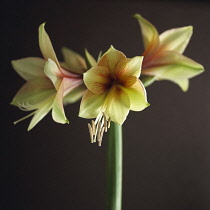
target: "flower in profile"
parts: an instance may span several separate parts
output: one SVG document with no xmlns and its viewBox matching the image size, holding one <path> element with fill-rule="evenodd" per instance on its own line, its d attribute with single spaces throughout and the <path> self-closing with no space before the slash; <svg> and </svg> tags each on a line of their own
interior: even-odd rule
<svg viewBox="0 0 210 210">
<path fill-rule="evenodd" d="M 127 58 L 121 51 L 116 50 L 112 45 L 109 50 L 101 57 L 96 66 L 93 66 L 91 69 L 84 73 L 84 82 L 87 88 L 87 90 L 83 96 L 81 103 L 80 108 L 79 116 L 88 119 L 93 118 L 97 119 L 91 123 L 93 124 L 88 124 L 92 143 L 98 141 L 99 145 L 101 144 L 103 133 L 108 130 L 110 121 L 112 121 L 120 125 L 122 125 L 126 118 L 130 110 L 136 111 L 140 111 L 144 109 L 148 106 L 147 98 L 145 89 L 139 78 L 141 72 L 142 56 L 137 56 L 133 58 Z"/>
<path fill-rule="evenodd" d="M 145 78 L 148 83 L 151 83 L 156 80 L 168 80 L 173 82 L 180 86 L 183 91 L 187 91 L 189 86 L 189 79 L 205 71 L 202 65 L 194 61 L 189 58 L 182 55 L 189 42 L 192 35 L 192 26 L 181 27 L 168 30 L 159 35 L 155 27 L 148 21 L 138 14 L 134 15 L 134 16 L 138 21 L 141 29 L 143 40 L 145 50 L 143 54 L 144 58 L 142 65 L 142 75 L 149 76 Z"/>
<path fill-rule="evenodd" d="M 78 54 L 66 48 L 61 49 L 64 56 L 64 62 L 59 63 L 53 48 L 49 37 L 44 28 L 45 23 L 39 26 L 39 45 L 44 58 L 30 57 L 12 61 L 12 66 L 21 77 L 27 81 L 21 88 L 12 100 L 11 104 L 16 106 L 25 111 L 33 111 L 32 113 L 15 122 L 16 123 L 25 119 L 33 115 L 33 117 L 29 125 L 28 130 L 30 130 L 52 109 L 52 116 L 54 121 L 62 124 L 69 123 L 65 115 L 63 104 L 67 104 L 72 103 L 81 98 L 86 88 L 83 82 L 83 74 L 87 69 L 85 59 Z M 87 52 L 87 55 L 93 59 L 91 55 Z"/>
</svg>

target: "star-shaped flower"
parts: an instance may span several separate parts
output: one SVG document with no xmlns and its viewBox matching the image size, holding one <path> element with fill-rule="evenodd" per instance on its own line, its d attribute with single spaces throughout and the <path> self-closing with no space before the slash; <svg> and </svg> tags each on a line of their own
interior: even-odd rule
<svg viewBox="0 0 210 210">
<path fill-rule="evenodd" d="M 140 111 L 144 109 L 149 105 L 147 101 L 146 91 L 139 78 L 141 72 L 142 56 L 137 56 L 133 58 L 127 58 L 121 51 L 116 50 L 112 45 L 109 50 L 101 57 L 96 66 L 93 67 L 84 74 L 84 82 L 88 89 L 83 96 L 81 103 L 80 109 L 79 116 L 85 118 L 96 118 L 96 120 L 89 124 L 90 133 L 92 142 L 98 141 L 100 146 L 104 131 L 106 131 L 109 126 L 109 122 L 112 121 L 120 125 L 122 125 L 126 118 L 130 110 L 136 111 Z"/>
<path fill-rule="evenodd" d="M 183 91 L 187 91 L 189 84 L 189 79 L 196 76 L 204 71 L 204 69 L 202 65 L 194 61 L 189 58 L 182 55 L 189 42 L 192 35 L 192 26 L 183 27 L 171 29 L 166 31 L 159 35 L 155 27 L 148 21 L 138 14 L 134 15 L 134 16 L 138 21 L 141 29 L 143 40 L 145 50 L 143 54 L 144 58 L 142 65 L 142 75 L 147 75 L 146 80 L 150 83 L 156 80 L 168 80 L 173 82 L 180 86 Z"/>
<path fill-rule="evenodd" d="M 25 111 L 34 111 L 22 119 L 15 122 L 16 123 L 25 119 L 31 116 L 33 116 L 28 128 L 30 131 L 51 109 L 53 120 L 59 123 L 69 123 L 65 115 L 63 104 L 73 103 L 74 102 L 81 98 L 86 88 L 83 82 L 83 74 L 87 69 L 85 59 L 78 54 L 71 50 L 64 48 L 62 50 L 64 57 L 64 62 L 59 63 L 53 48 L 49 37 L 44 28 L 45 23 L 39 26 L 39 45 L 44 58 L 30 57 L 12 61 L 12 66 L 22 78 L 26 80 L 26 83 L 21 88 L 12 100 L 11 104 L 17 106 Z M 85 53 L 94 61 L 91 55 L 87 52 Z"/>
</svg>

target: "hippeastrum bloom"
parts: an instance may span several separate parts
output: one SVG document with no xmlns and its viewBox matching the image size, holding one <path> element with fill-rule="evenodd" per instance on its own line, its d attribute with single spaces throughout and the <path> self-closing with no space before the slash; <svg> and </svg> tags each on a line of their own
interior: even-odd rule
<svg viewBox="0 0 210 210">
<path fill-rule="evenodd" d="M 159 35 L 155 27 L 148 21 L 138 14 L 134 15 L 134 16 L 138 21 L 141 29 L 143 40 L 145 50 L 143 54 L 144 58 L 142 65 L 142 75 L 147 75 L 146 80 L 150 83 L 156 80 L 169 80 L 175 83 L 180 86 L 183 91 L 187 91 L 189 84 L 189 79 L 205 71 L 202 65 L 182 55 L 189 42 L 192 35 L 192 26 L 181 27 L 168 30 Z"/>
<path fill-rule="evenodd" d="M 12 61 L 13 67 L 22 78 L 26 80 L 26 83 L 21 88 L 15 96 L 11 104 L 16 106 L 25 111 L 34 111 L 22 119 L 15 122 L 16 123 L 25 119 L 31 116 L 33 116 L 28 128 L 30 131 L 51 109 L 53 120 L 59 123 L 69 123 L 65 115 L 63 104 L 73 103 L 74 102 L 81 98 L 86 88 L 83 82 L 82 74 L 87 70 L 87 67 L 84 59 L 76 53 L 66 48 L 61 49 L 64 56 L 64 62 L 59 63 L 56 56 L 49 37 L 44 28 L 45 23 L 39 26 L 39 45 L 44 58 L 30 57 Z M 86 53 L 92 60 L 92 64 L 94 60 L 90 54 L 87 52 Z"/>
<path fill-rule="evenodd" d="M 120 125 L 122 125 L 126 118 L 130 110 L 136 111 L 140 111 L 144 109 L 148 106 L 147 98 L 145 89 L 139 78 L 141 72 L 142 56 L 137 56 L 133 58 L 127 58 L 121 51 L 116 50 L 112 45 L 109 50 L 101 57 L 96 66 L 93 67 L 88 71 L 84 73 L 84 82 L 88 90 L 84 94 L 81 102 L 79 116 L 85 118 L 95 118 L 97 119 L 90 124 L 88 124 L 91 138 L 91 142 L 96 142 L 96 138 L 100 146 L 101 144 L 102 138 L 104 131 L 106 132 L 109 126 L 110 120 Z"/>
</svg>

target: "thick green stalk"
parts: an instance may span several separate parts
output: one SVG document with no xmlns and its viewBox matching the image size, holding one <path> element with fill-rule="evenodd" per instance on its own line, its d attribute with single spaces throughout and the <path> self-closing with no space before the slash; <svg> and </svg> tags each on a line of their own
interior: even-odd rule
<svg viewBox="0 0 210 210">
<path fill-rule="evenodd" d="M 111 126 L 109 130 L 108 140 L 107 153 L 107 164 L 106 179 L 107 177 L 106 184 L 107 188 L 106 189 L 106 210 L 121 210 L 122 202 L 122 173 L 123 169 L 122 160 L 123 155 L 122 148 L 123 144 L 122 143 L 122 126 L 119 125 L 111 122 Z"/>
</svg>

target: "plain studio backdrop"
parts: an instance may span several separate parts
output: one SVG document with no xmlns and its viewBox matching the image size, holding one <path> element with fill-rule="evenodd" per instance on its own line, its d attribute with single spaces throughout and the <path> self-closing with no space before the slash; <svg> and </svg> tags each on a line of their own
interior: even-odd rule
<svg viewBox="0 0 210 210">
<path fill-rule="evenodd" d="M 15 73 L 10 63 L 11 60 L 32 56 L 41 57 L 38 42 L 38 27 L 41 23 L 46 22 L 46 30 L 50 37 L 59 60 L 62 60 L 61 47 L 66 46 L 83 55 L 85 47 L 96 57 L 101 49 L 104 53 L 111 45 L 125 53 L 129 58 L 143 53 L 143 46 L 141 34 L 137 21 L 131 15 L 139 13 L 154 24 L 160 32 L 177 27 L 192 25 L 194 29 L 194 34 L 184 54 L 198 62 L 204 65 L 206 71 L 197 77 L 190 80 L 189 92 L 183 93 L 178 86 L 167 81 L 156 82 L 151 86 L 147 88 L 148 100 L 151 106 L 141 112 L 131 112 L 123 126 L 124 140 L 123 210 L 210 210 L 210 204 L 210 70 L 210 4 L 202 2 L 172 2 L 168 3 L 164 1 L 148 2 L 86 2 L 50 1 L 46 2 L 36 1 L 29 3 L 22 1 L 13 2 L 9 1 L 2 3 L 1 20 L 1 78 L 1 134 L 2 161 L 1 170 L 1 209 L 28 210 L 78 210 L 82 209 L 95 210 L 104 210 L 106 151 L 107 146 L 105 134 L 102 147 L 90 143 L 87 125 L 89 121 L 78 117 L 79 102 L 65 107 L 66 115 L 70 121 L 70 125 L 62 125 L 54 123 L 50 113 L 31 131 L 27 133 L 28 119 L 16 125 L 12 122 L 28 114 L 9 104 L 14 95 L 24 83 L 23 79 Z"/>
</svg>

